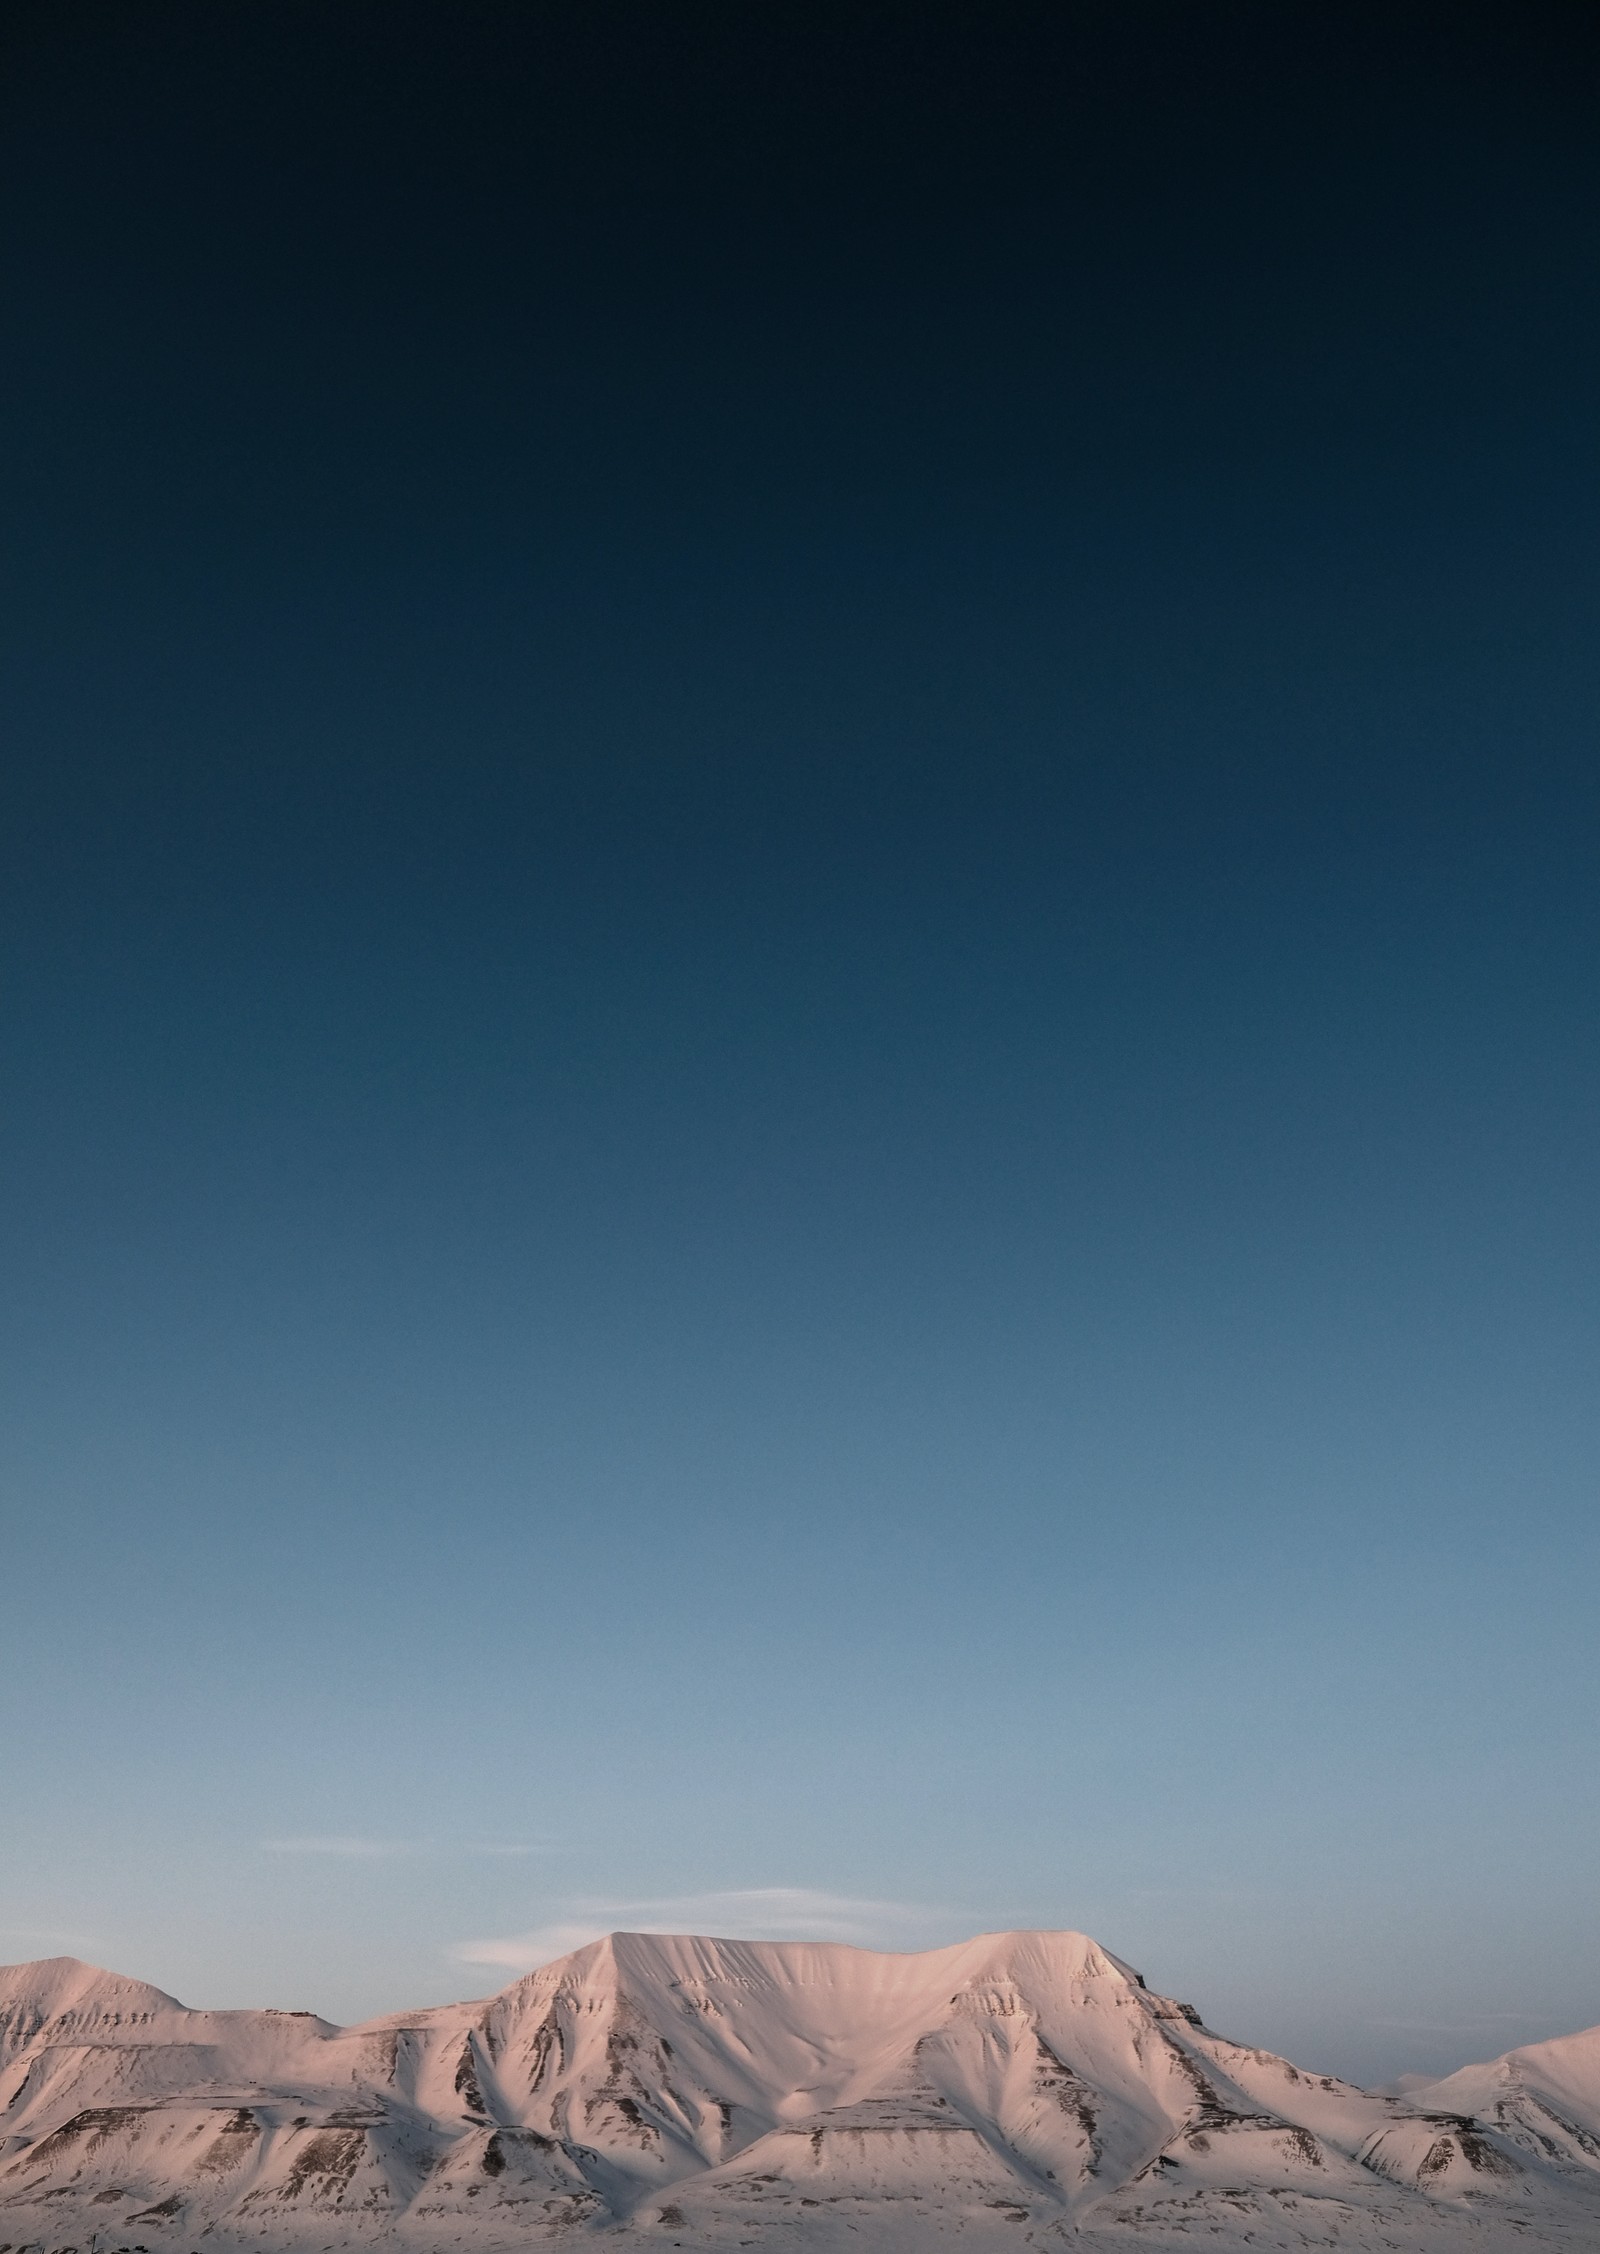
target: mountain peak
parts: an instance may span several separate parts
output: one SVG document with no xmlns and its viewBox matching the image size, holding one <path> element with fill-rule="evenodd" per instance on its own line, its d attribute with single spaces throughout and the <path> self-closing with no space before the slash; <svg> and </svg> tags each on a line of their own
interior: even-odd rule
<svg viewBox="0 0 1600 2254">
<path fill-rule="evenodd" d="M 1600 2032 L 1526 2050 L 1403 2099 L 1359 2090 L 1217 2036 L 1084 1933 L 1028 1929 L 984 1934 L 926 1951 L 617 1931 L 484 1998 L 341 2029 L 305 2013 L 188 2011 L 160 1990 L 66 1957 L 0 1970 L 0 2240 L 79 2245 L 124 2220 L 139 2246 L 181 2215 L 185 2243 L 254 2244 L 272 2254 L 443 2245 L 513 2254 L 621 2231 L 634 2254 L 750 2247 L 820 2254 L 869 2243 L 877 2254 L 916 2254 L 946 2234 L 985 2254 L 1067 2229 L 1091 2245 L 1323 2245 L 1329 2213 L 1350 2253 L 1446 2254 L 1463 2220 L 1506 2210 L 1526 2251 L 1600 2243 Z"/>
<path fill-rule="evenodd" d="M 0 2006 L 23 1999 L 52 2013 L 102 2000 L 128 2002 L 145 2009 L 183 2009 L 172 1996 L 155 1987 L 67 1954 L 0 1966 Z"/>
</svg>

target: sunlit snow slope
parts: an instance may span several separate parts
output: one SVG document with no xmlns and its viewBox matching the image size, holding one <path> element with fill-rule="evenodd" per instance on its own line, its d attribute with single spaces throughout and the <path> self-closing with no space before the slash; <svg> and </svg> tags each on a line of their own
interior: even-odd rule
<svg viewBox="0 0 1600 2254">
<path fill-rule="evenodd" d="M 1421 2249 L 1600 2248 L 1600 2031 L 1516 2053 L 1404 2101 L 1373 2095 L 1216 2036 L 1081 1934 L 1014 1932 L 912 1956 L 849 1948 L 616 1934 L 526 1977 L 495 1997 L 340 2029 L 307 2014 L 188 2011 L 157 1989 L 62 1958 L 0 1971 L 0 2254 L 364 2246 L 505 2248 L 595 2238 L 654 2248 L 920 2249 L 948 2239 L 997 2246 Z"/>
</svg>

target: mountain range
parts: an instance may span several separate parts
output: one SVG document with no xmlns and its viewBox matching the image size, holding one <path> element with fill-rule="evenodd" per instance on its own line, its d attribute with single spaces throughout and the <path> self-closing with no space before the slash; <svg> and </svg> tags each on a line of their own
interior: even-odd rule
<svg viewBox="0 0 1600 2254">
<path fill-rule="evenodd" d="M 0 2254 L 257 2254 L 390 2246 L 399 2254 L 613 2242 L 642 2254 L 739 2248 L 913 2253 L 952 2241 L 974 2249 L 1331 2248 L 1358 2254 L 1600 2248 L 1600 2029 L 1525 2048 L 1399 2097 L 1364 2090 L 1220 2035 L 1083 1934 L 1016 1931 L 917 1954 L 619 1932 L 529 1974 L 490 1999 L 401 2013 L 345 2029 L 302 2012 L 189 2010 L 155 1987 L 62 1957 L 0 1969 Z"/>
</svg>

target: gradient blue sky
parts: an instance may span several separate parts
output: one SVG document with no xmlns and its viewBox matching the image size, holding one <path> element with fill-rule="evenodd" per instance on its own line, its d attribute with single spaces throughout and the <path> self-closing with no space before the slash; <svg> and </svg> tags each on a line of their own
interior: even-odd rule
<svg viewBox="0 0 1600 2254">
<path fill-rule="evenodd" d="M 1229 2031 L 1370 2079 L 1597 2021 L 1596 1049 L 1600 146 L 1594 23 L 1566 8 L 652 8 L 596 5 L 22 9 L 0 97 L 5 205 L 0 1331 L 4 1487 L 0 1958 L 74 1951 L 208 2003 L 310 2004 L 339 2018 L 486 1989 L 561 1936 L 640 1923 L 919 1944 L 1016 1923 L 1082 1926 Z"/>
</svg>

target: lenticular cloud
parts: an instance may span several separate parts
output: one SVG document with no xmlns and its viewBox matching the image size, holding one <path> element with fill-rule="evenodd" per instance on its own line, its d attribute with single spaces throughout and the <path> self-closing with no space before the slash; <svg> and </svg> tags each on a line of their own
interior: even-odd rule
<svg viewBox="0 0 1600 2254">
<path fill-rule="evenodd" d="M 548 1962 L 619 1929 L 652 1934 L 708 1932 L 739 1939 L 835 1940 L 862 1945 L 914 1946 L 950 1920 L 927 1908 L 870 1898 L 853 1898 L 807 1888 L 772 1887 L 708 1892 L 676 1897 L 578 1900 L 565 1905 L 566 1915 L 519 1935 L 461 1942 L 449 1952 L 456 1962 L 527 1970 Z"/>
</svg>

